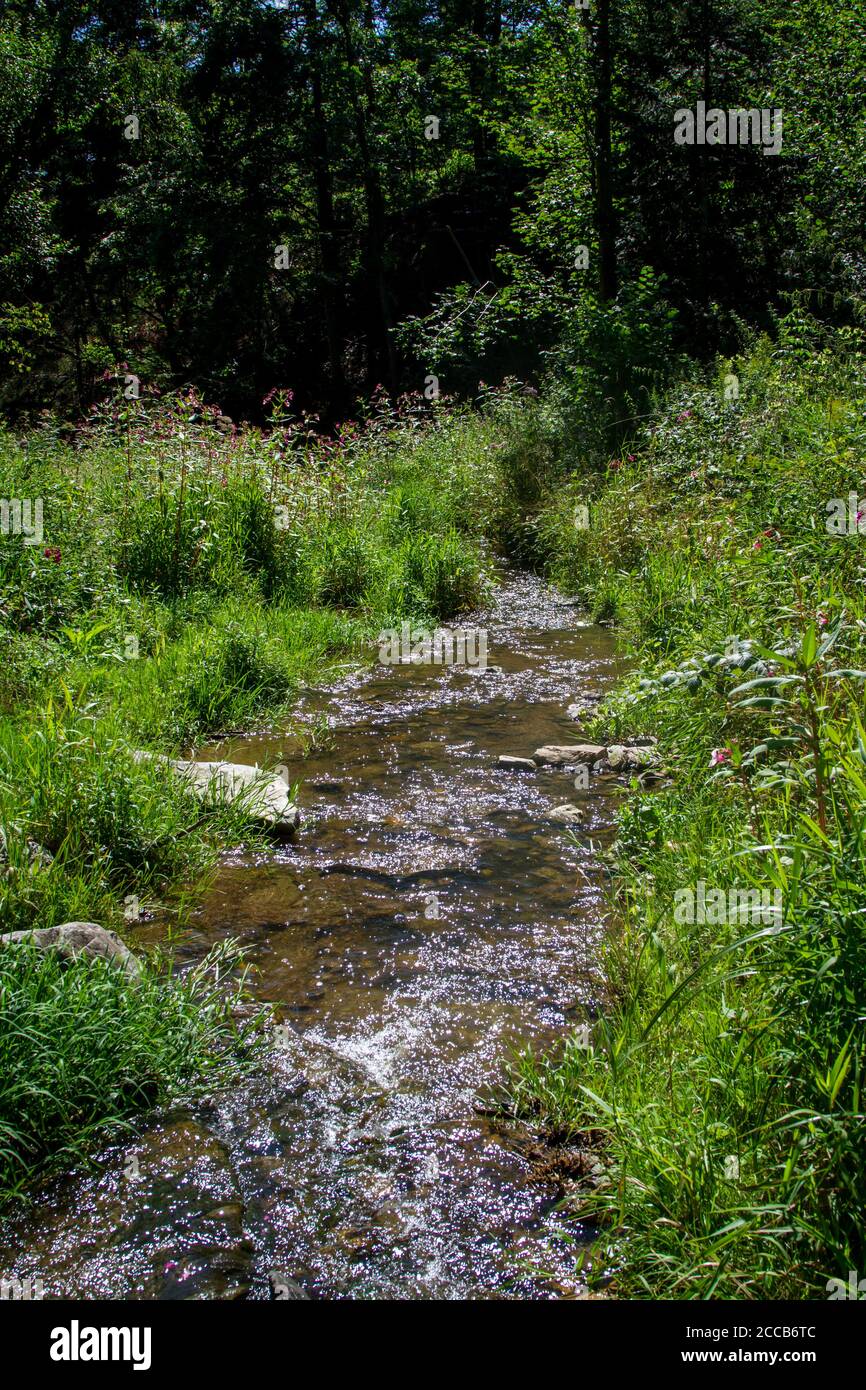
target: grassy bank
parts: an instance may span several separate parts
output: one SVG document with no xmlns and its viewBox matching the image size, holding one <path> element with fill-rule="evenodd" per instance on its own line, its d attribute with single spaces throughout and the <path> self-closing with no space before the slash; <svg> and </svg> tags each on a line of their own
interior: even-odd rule
<svg viewBox="0 0 866 1390">
<path fill-rule="evenodd" d="M 435 625 L 479 601 L 488 576 L 481 541 L 488 514 L 476 504 L 494 473 L 497 430 L 489 416 L 447 413 L 423 422 L 412 408 L 385 410 L 327 442 L 280 416 L 271 430 L 221 433 L 191 393 L 165 402 L 109 404 L 71 441 L 50 428 L 0 440 L 3 495 L 42 514 L 38 544 L 9 522 L 0 544 L 0 816 L 12 871 L 0 879 L 0 921 L 6 929 L 54 924 L 60 912 L 103 917 L 127 895 L 160 891 L 205 869 L 214 843 L 237 840 L 251 829 L 241 814 L 217 807 L 208 815 L 160 765 L 133 762 L 133 747 L 169 752 L 288 713 L 302 681 L 323 680 L 349 663 L 374 659 L 378 631 L 407 617 Z M 31 855 L 33 842 L 55 857 L 49 866 Z M 500 404 L 500 416 L 521 409 Z"/>
<path fill-rule="evenodd" d="M 190 394 L 146 403 L 112 397 L 74 437 L 49 425 L 0 442 L 2 496 L 42 500 L 44 535 L 32 546 L 13 533 L 0 537 L 0 821 L 6 837 L 0 874 L 0 921 L 3 931 L 85 918 L 120 927 L 125 898 L 169 900 L 207 873 L 221 848 L 256 836 L 241 807 L 201 805 L 158 764 L 132 761 L 135 746 L 168 753 L 254 723 L 288 718 L 299 686 L 376 657 L 376 633 L 409 617 L 433 627 L 478 603 L 489 581 L 488 548 L 493 542 L 582 596 L 593 616 L 615 621 L 636 668 L 587 731 L 604 738 L 653 734 L 670 779 L 628 799 L 613 852 L 615 929 L 605 955 L 609 999 L 588 1052 L 572 1041 L 554 1058 L 523 1057 L 513 1077 L 515 1106 L 560 1144 L 597 1151 L 605 1176 L 570 1202 L 602 1230 L 592 1268 L 624 1297 L 826 1297 L 826 1281 L 866 1264 L 857 1210 L 864 1165 L 861 1088 L 866 1002 L 864 831 L 866 792 L 864 551 L 858 516 L 864 441 L 862 361 L 854 335 L 829 341 L 793 316 L 746 357 L 675 389 L 615 457 L 571 430 L 567 383 L 542 400 L 512 388 L 486 394 L 476 410 L 383 401 L 326 441 L 275 396 L 268 430 L 231 431 Z M 0 1120 L 6 1190 L 20 1186 L 54 1153 L 71 1154 L 104 1124 L 210 1073 L 214 1059 L 239 1053 L 225 996 L 170 979 L 168 962 L 154 962 L 144 990 L 93 968 L 58 969 L 23 958 L 4 960 L 0 999 L 16 1033 L 41 1039 L 9 1056 Z M 68 1054 L 76 1031 L 59 1022 L 67 1014 L 113 1042 Z M 47 1100 L 21 1124 L 21 1097 L 34 1093 Z"/>
<path fill-rule="evenodd" d="M 237 1078 L 261 1051 L 262 1033 L 234 1026 L 231 1007 L 240 995 L 237 954 L 229 943 L 215 950 L 178 980 L 170 977 L 168 959 L 147 961 L 135 982 L 104 961 L 61 962 L 56 955 L 23 944 L 0 952 L 0 1202 L 24 1194 L 33 1178 L 53 1168 L 68 1167 L 85 1160 L 110 1123 L 114 1139 L 131 1126 L 138 1110 Z"/>
<path fill-rule="evenodd" d="M 863 361 L 855 334 L 832 343 L 790 319 L 776 344 L 760 343 L 746 361 L 720 364 L 718 376 L 678 389 L 618 460 L 575 476 L 545 511 L 539 525 L 551 575 L 582 593 L 594 614 L 615 619 L 637 668 L 595 722 L 596 734 L 654 734 L 671 779 L 655 790 L 634 792 L 621 816 L 614 850 L 615 928 L 605 958 L 610 997 L 587 1052 L 573 1039 L 556 1058 L 523 1057 L 513 1077 L 516 1106 L 562 1143 L 599 1151 L 605 1177 L 568 1201 L 601 1230 L 592 1266 L 623 1297 L 827 1297 L 827 1280 L 866 1267 L 860 1206 L 866 1170 L 862 1090 L 866 1052 L 866 735 L 864 729 L 866 524 L 855 523 L 864 492 Z"/>
<path fill-rule="evenodd" d="M 0 435 L 0 495 L 8 502 L 0 545 L 0 931 L 47 927 L 69 920 L 94 920 L 123 932 L 125 901 L 180 903 L 201 884 L 223 847 L 256 840 L 256 829 L 239 804 L 203 806 L 162 764 L 132 760 L 136 746 L 169 753 L 255 723 L 287 719 L 301 683 L 325 680 L 351 663 L 374 661 L 378 631 L 408 618 L 433 627 L 478 603 L 488 587 L 487 540 L 521 513 L 527 488 L 540 495 L 541 462 L 553 457 L 536 402 L 516 389 L 492 392 L 475 412 L 408 398 L 393 407 L 383 398 L 328 440 L 291 415 L 289 397 L 274 395 L 268 428 L 236 430 L 189 392 L 168 399 L 126 400 L 119 377 L 86 424 L 73 430 L 48 422 L 19 436 Z M 208 1001 L 201 1026 L 194 1022 L 196 990 L 170 982 L 168 962 L 154 962 L 144 988 L 91 967 L 62 970 L 24 958 L 3 952 L 0 1000 L 5 1030 L 39 1040 L 32 1050 L 9 1041 L 8 1078 L 0 1097 L 0 1190 L 10 1190 L 99 1126 L 209 1070 L 212 1054 L 234 1045 L 229 1014 Z M 79 1024 L 88 1042 L 70 1054 Z M 57 1025 L 67 1010 L 76 1028 Z"/>
</svg>

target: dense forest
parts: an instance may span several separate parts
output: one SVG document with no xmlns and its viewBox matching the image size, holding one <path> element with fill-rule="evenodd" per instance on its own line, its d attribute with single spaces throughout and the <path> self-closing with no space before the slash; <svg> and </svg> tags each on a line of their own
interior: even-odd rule
<svg viewBox="0 0 866 1390">
<path fill-rule="evenodd" d="M 666 353 L 731 351 L 744 323 L 765 327 L 794 302 L 851 324 L 864 304 L 862 88 L 866 35 L 857 5 L 760 0 L 689 0 L 677 5 L 614 0 L 589 4 L 399 0 L 395 3 L 146 0 L 88 5 L 65 0 L 6 0 L 1 41 L 0 345 L 4 362 L 1 405 L 17 415 L 56 404 L 71 417 L 93 401 L 104 374 L 125 363 L 147 389 L 192 384 L 233 418 L 256 420 L 272 387 L 292 389 L 297 409 L 341 420 L 380 383 L 391 392 L 423 390 L 429 374 L 448 392 L 469 392 L 508 373 L 535 380 L 558 350 L 573 372 L 600 361 L 615 376 L 663 370 Z M 703 101 L 706 107 L 781 112 L 782 147 L 674 142 L 675 112 Z"/>
<path fill-rule="evenodd" d="M 703 1302 L 866 1298 L 864 1079 L 866 1075 L 866 235 L 866 17 L 861 3 L 808 0 L 0 0 L 0 1286 L 68 1299 L 599 1299 Z"/>
</svg>

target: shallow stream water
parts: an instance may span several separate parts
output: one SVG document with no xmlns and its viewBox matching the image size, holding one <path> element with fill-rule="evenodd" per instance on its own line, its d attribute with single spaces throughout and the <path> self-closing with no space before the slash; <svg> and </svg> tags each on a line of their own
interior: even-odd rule
<svg viewBox="0 0 866 1390">
<path fill-rule="evenodd" d="M 542 1298 L 575 1296 L 575 1230 L 565 1237 L 555 1187 L 535 1179 L 526 1137 L 493 1118 L 478 1101 L 498 1082 L 514 1047 L 552 1044 L 597 996 L 604 881 L 597 849 L 608 838 L 615 787 L 599 778 L 577 791 L 563 770 L 507 771 L 496 766 L 499 754 L 530 755 L 540 744 L 575 741 L 567 704 L 610 687 L 618 667 L 611 634 L 582 620 L 577 607 L 529 576 L 506 573 L 489 609 L 472 620 L 488 630 L 488 669 L 380 665 L 303 699 L 300 717 L 328 716 L 333 728 L 328 746 L 299 765 L 304 826 L 293 843 L 253 857 L 227 856 L 185 934 L 178 959 L 193 962 L 222 937 L 238 937 L 255 967 L 253 993 L 278 1005 L 286 1030 L 260 1074 L 203 1102 L 151 1117 L 124 1143 L 104 1150 L 97 1169 L 53 1180 L 0 1231 L 0 1271 L 42 1278 L 45 1296 L 100 1298 L 267 1298 L 269 1271 L 276 1269 L 317 1298 Z M 287 737 L 274 732 L 221 742 L 198 755 L 261 764 L 293 760 Z M 575 834 L 545 816 L 564 800 L 580 803 L 587 816 Z M 142 945 L 163 939 L 165 925 L 157 919 L 138 928 Z"/>
</svg>

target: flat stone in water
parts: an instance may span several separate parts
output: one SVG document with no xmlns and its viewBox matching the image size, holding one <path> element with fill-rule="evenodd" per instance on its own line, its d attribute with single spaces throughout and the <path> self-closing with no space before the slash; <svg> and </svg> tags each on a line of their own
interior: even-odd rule
<svg viewBox="0 0 866 1390">
<path fill-rule="evenodd" d="M 546 745 L 537 749 L 533 756 L 535 762 L 540 765 L 565 766 L 597 761 L 605 756 L 606 750 L 605 746 L 592 743 L 580 743 L 571 745 Z"/>
</svg>

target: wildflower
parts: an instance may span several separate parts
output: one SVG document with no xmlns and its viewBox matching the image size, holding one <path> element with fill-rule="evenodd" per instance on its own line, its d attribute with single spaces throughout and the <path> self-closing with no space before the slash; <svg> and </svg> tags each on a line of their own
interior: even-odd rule
<svg viewBox="0 0 866 1390">
<path fill-rule="evenodd" d="M 55 547 L 48 547 L 43 551 L 44 558 L 51 560 L 59 564 L 61 559 L 61 552 L 59 548 Z"/>
<path fill-rule="evenodd" d="M 758 539 L 753 542 L 752 549 L 758 551 L 762 549 L 763 545 L 763 540 Z"/>
<path fill-rule="evenodd" d="M 710 767 L 722 765 L 731 761 L 732 754 L 730 748 L 721 748 L 712 750 L 710 761 Z"/>
<path fill-rule="evenodd" d="M 818 626 L 822 627 L 826 626 L 828 622 L 828 618 L 826 614 L 820 611 L 817 615 Z"/>
<path fill-rule="evenodd" d="M 692 414 L 692 410 L 685 410 L 679 414 L 677 418 L 677 422 L 680 423 L 690 418 Z"/>
<path fill-rule="evenodd" d="M 621 460 L 617 459 L 609 461 L 608 467 L 610 471 L 618 471 L 621 467 Z"/>
</svg>

